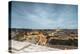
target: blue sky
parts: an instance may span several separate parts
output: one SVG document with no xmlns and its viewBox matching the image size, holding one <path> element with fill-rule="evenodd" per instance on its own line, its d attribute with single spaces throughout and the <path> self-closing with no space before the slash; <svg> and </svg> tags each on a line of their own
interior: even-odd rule
<svg viewBox="0 0 80 54">
<path fill-rule="evenodd" d="M 58 29 L 56 28 L 65 29 L 77 29 L 78 25 L 78 15 L 77 17 L 78 13 L 78 9 L 77 5 L 70 5 L 58 4 L 54 4 L 42 3 L 38 3 L 24 2 L 12 2 L 12 6 L 10 7 L 12 7 L 11 18 L 11 28 L 24 28 L 39 29 Z"/>
</svg>

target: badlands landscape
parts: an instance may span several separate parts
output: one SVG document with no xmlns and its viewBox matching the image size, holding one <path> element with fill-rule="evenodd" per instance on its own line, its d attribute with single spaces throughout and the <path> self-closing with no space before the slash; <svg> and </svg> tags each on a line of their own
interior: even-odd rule
<svg viewBox="0 0 80 54">
<path fill-rule="evenodd" d="M 78 47 L 78 34 L 77 29 L 21 29 L 17 28 L 19 29 L 15 28 L 10 28 L 9 37 L 9 43 L 10 41 L 9 48 L 9 52 L 13 53 L 18 52 L 18 53 L 21 52 L 32 52 L 47 51 L 51 51 L 60 50 L 64 50 L 67 49 L 65 50 L 72 49 L 77 49 Z M 46 38 L 42 38 L 41 40 L 45 40 L 43 42 L 39 41 L 41 42 L 38 41 L 41 39 L 35 37 L 41 36 L 42 35 Z M 43 44 L 44 42 L 46 40 L 45 44 Z"/>
</svg>

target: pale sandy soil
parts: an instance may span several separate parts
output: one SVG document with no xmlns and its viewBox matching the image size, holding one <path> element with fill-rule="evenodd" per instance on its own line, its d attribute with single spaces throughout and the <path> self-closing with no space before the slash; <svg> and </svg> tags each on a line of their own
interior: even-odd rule
<svg viewBox="0 0 80 54">
<path fill-rule="evenodd" d="M 62 50 L 60 49 L 52 48 L 44 46 L 42 46 L 34 44 L 31 43 L 26 41 L 22 42 L 17 41 L 13 40 L 11 40 L 12 42 L 11 41 L 11 46 L 13 54 L 18 54 L 26 52 L 26 53 L 29 52 L 36 52 L 49 51 Z"/>
</svg>

